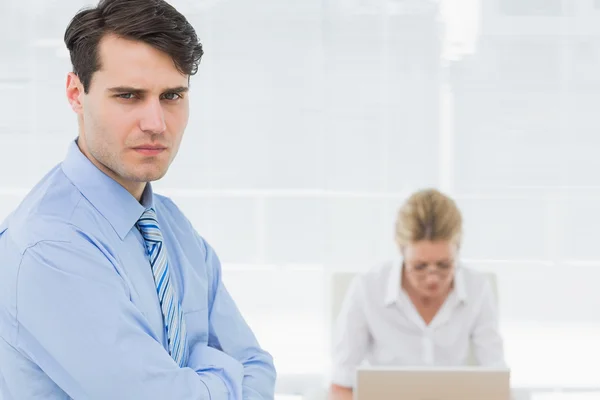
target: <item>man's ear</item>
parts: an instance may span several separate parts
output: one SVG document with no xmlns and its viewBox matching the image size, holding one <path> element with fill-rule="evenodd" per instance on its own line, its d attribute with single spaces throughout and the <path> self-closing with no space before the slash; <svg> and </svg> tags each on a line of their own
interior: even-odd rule
<svg viewBox="0 0 600 400">
<path fill-rule="evenodd" d="M 83 86 L 78 76 L 74 73 L 70 72 L 67 77 L 66 84 L 66 93 L 68 101 L 73 111 L 80 115 L 83 109 L 82 97 L 83 99 L 84 91 Z"/>
</svg>

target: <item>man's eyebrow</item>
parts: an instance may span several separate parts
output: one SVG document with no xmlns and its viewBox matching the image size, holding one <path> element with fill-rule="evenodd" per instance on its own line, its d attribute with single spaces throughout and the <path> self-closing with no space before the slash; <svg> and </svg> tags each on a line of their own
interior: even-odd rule
<svg viewBox="0 0 600 400">
<path fill-rule="evenodd" d="M 143 94 L 148 92 L 148 90 L 144 89 L 127 86 L 119 86 L 115 87 L 111 87 L 106 90 L 112 93 L 126 93 Z M 181 93 L 189 91 L 189 87 L 181 86 L 176 87 L 167 88 L 162 91 L 164 93 L 171 93 L 169 92 Z"/>
<path fill-rule="evenodd" d="M 168 88 L 163 91 L 163 93 L 166 92 L 171 92 L 182 93 L 187 92 L 189 91 L 189 87 L 184 86 L 180 86 L 178 87 Z"/>
<path fill-rule="evenodd" d="M 144 93 L 148 91 L 147 90 L 128 86 L 118 86 L 116 87 L 112 87 L 107 89 L 107 91 L 115 93 Z"/>
</svg>

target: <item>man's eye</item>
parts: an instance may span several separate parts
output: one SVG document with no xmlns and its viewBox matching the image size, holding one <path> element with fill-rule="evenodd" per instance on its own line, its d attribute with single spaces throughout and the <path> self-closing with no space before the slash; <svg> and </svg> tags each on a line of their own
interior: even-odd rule
<svg viewBox="0 0 600 400">
<path fill-rule="evenodd" d="M 172 92 L 174 93 L 166 93 L 162 96 L 167 100 L 177 100 L 183 97 L 180 94 L 176 93 Z"/>
<path fill-rule="evenodd" d="M 119 98 L 126 99 L 130 99 L 134 98 L 134 94 L 132 93 L 123 93 L 116 96 Z"/>
</svg>

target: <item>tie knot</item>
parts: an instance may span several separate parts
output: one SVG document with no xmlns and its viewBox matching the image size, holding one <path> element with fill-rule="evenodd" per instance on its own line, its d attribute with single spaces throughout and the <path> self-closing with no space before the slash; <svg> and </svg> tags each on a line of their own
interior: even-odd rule
<svg viewBox="0 0 600 400">
<path fill-rule="evenodd" d="M 136 224 L 138 228 L 146 240 L 148 240 L 148 236 L 156 236 L 160 234 L 160 229 L 158 224 L 157 217 L 156 213 L 154 209 L 150 208 L 145 211 L 137 222 Z"/>
<path fill-rule="evenodd" d="M 158 220 L 156 217 L 156 210 L 155 212 L 153 208 L 150 208 L 145 211 L 144 212 L 140 218 L 137 223 L 138 225 L 142 225 L 146 223 L 151 223 L 158 224 Z"/>
<path fill-rule="evenodd" d="M 152 208 L 148 208 L 150 209 L 146 209 L 138 221 L 138 223 L 139 223 L 146 220 L 150 220 L 156 222 L 157 222 L 157 216 L 155 210 Z"/>
</svg>

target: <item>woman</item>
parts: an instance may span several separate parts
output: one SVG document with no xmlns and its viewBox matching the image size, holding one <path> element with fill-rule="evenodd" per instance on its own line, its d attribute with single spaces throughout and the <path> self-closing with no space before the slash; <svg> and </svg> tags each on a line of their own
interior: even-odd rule
<svg viewBox="0 0 600 400">
<path fill-rule="evenodd" d="M 339 316 L 334 337 L 331 399 L 351 400 L 356 368 L 365 361 L 372 365 L 421 366 L 425 365 L 438 366 L 467 365 L 472 355 L 479 366 L 504 366 L 503 345 L 498 329 L 498 314 L 492 287 L 484 275 L 459 266 L 458 259 L 462 230 L 462 215 L 453 200 L 436 190 L 423 190 L 412 195 L 400 209 L 396 225 L 396 240 L 399 247 L 402 261 L 387 263 L 357 277 L 349 289 Z"/>
</svg>

